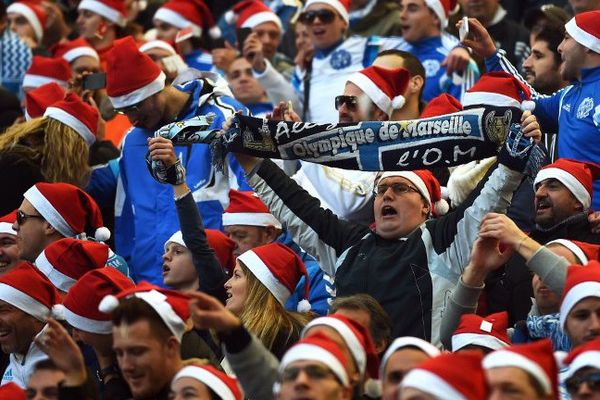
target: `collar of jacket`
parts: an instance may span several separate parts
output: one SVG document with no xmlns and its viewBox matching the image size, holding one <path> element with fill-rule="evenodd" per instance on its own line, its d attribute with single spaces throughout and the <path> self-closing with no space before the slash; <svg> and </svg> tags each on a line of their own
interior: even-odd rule
<svg viewBox="0 0 600 400">
<path fill-rule="evenodd" d="M 537 225 L 530 235 L 531 238 L 543 244 L 555 239 L 564 238 L 562 239 L 580 240 L 581 236 L 586 232 L 591 235 L 587 212 L 581 212 L 565 219 L 552 227 L 544 228 Z"/>
<path fill-rule="evenodd" d="M 581 83 L 586 84 L 584 83 L 589 83 L 599 81 L 600 79 L 600 66 L 595 67 L 591 68 L 586 68 L 581 70 Z"/>
</svg>

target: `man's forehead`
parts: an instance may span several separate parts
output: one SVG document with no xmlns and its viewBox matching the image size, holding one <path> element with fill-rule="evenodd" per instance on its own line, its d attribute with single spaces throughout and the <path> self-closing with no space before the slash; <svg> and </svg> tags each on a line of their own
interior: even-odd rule
<svg viewBox="0 0 600 400">
<path fill-rule="evenodd" d="M 281 30 L 277 25 L 275 22 L 270 21 L 266 21 L 257 25 L 253 28 L 252 27 L 253 31 L 254 31 L 258 33 L 262 32 L 273 31 L 281 32 Z"/>
<path fill-rule="evenodd" d="M 38 210 L 26 199 L 24 199 L 21 204 L 19 208 L 19 210 L 20 210 L 28 214 L 36 212 Z"/>
</svg>

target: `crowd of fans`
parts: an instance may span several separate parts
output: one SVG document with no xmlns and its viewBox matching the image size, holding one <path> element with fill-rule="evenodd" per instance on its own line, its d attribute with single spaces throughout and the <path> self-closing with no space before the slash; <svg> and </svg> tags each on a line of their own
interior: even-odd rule
<svg viewBox="0 0 600 400">
<path fill-rule="evenodd" d="M 600 399 L 600 211 L 600 153 L 600 0 L 541 1 L 455 0 L 261 0 L 227 1 L 189 0 L 21 0 L 0 2 L 0 200 L 0 399 L 134 399 L 293 400 L 400 399 L 405 400 Z M 417 170 L 351 170 L 295 159 L 258 158 L 252 150 L 226 154 L 223 168 L 216 167 L 215 146 L 204 143 L 177 144 L 160 133 L 202 118 L 219 137 L 235 130 L 240 116 L 292 122 L 301 136 L 301 126 L 357 126 L 365 121 L 381 121 L 391 134 L 394 121 L 429 119 L 430 128 L 448 114 L 471 115 L 484 107 L 509 113 L 479 121 L 479 129 L 499 135 L 498 155 L 453 166 L 424 164 Z M 503 135 L 502 118 L 511 119 L 511 110 L 521 116 Z"/>
</svg>

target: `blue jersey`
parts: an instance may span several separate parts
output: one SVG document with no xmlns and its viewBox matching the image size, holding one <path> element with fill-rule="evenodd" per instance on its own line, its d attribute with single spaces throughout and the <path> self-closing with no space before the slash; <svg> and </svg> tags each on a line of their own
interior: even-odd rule
<svg viewBox="0 0 600 400">
<path fill-rule="evenodd" d="M 195 50 L 190 53 L 184 55 L 184 59 L 187 65 L 191 68 L 196 69 L 200 71 L 215 71 L 211 54 L 203 50 Z"/>
<path fill-rule="evenodd" d="M 158 183 L 149 174 L 145 161 L 147 150 L 147 138 L 154 136 L 152 131 L 140 128 L 132 128 L 124 139 L 121 157 L 117 160 L 94 170 L 88 191 L 100 204 L 111 204 L 114 200 L 115 210 L 115 241 L 117 252 L 127 260 L 132 278 L 137 282 L 145 280 L 162 286 L 162 256 L 165 242 L 179 227 L 172 186 Z M 233 158 L 229 158 L 229 170 L 228 177 L 213 169 L 208 145 L 197 144 L 185 146 L 176 146 L 175 151 L 186 170 L 186 180 L 198 205 L 205 227 L 217 229 L 222 229 L 221 218 L 223 209 L 228 205 L 228 189 L 251 190 L 245 183 L 242 169 Z M 225 119 L 239 109 L 247 114 L 247 109 L 231 97 L 210 95 L 212 88 L 206 93 L 201 93 L 206 82 L 202 80 L 194 80 L 174 87 L 193 96 L 190 103 L 180 115 L 181 121 L 197 115 L 216 114 L 212 127 L 220 128 Z"/>
<path fill-rule="evenodd" d="M 581 80 L 577 81 L 551 95 L 540 95 L 530 86 L 536 106 L 534 113 L 539 120 L 545 131 L 558 132 L 557 149 L 559 157 L 600 163 L 600 67 L 581 70 Z M 503 50 L 499 50 L 496 54 L 486 60 L 487 71 L 505 71 L 512 74 L 523 82 L 527 83 L 519 74 L 515 67 L 508 61 Z M 600 181 L 595 181 L 592 208 L 600 211 Z"/>
</svg>

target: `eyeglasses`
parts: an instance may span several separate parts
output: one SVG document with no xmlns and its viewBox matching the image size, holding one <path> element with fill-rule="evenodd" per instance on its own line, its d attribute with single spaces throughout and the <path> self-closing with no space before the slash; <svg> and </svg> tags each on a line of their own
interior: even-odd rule
<svg viewBox="0 0 600 400">
<path fill-rule="evenodd" d="M 136 114 L 140 111 L 141 106 L 139 105 L 142 103 L 139 103 L 128 107 L 117 109 L 114 110 L 119 114 L 124 115 L 125 115 L 137 113 Z"/>
<path fill-rule="evenodd" d="M 31 218 L 37 218 L 42 220 L 46 219 L 43 216 L 39 215 L 35 215 L 27 214 L 20 210 L 18 210 L 16 214 L 16 219 L 18 224 L 21 225 L 25 222 L 26 219 Z"/>
<path fill-rule="evenodd" d="M 341 106 L 345 104 L 347 108 L 351 111 L 356 111 L 356 110 L 358 106 L 358 97 L 356 96 L 351 96 L 341 95 L 335 97 L 335 106 L 336 110 L 340 110 Z"/>
<path fill-rule="evenodd" d="M 320 21 L 324 24 L 328 24 L 332 22 L 335 18 L 336 14 L 330 10 L 323 9 L 319 10 L 306 11 L 300 14 L 298 18 L 299 22 L 300 22 L 306 25 L 312 25 L 317 17 L 318 17 Z"/>
<path fill-rule="evenodd" d="M 386 192 L 390 187 L 395 195 L 401 195 L 410 192 L 414 192 L 419 193 L 418 189 L 409 185 L 402 183 L 394 183 L 390 185 L 383 184 L 375 186 L 374 191 L 374 196 L 383 196 Z"/>
<path fill-rule="evenodd" d="M 331 376 L 335 376 L 329 369 L 323 366 L 319 365 L 308 365 L 303 367 L 287 367 L 282 373 L 281 378 L 282 382 L 292 382 L 296 380 L 301 372 L 304 371 L 310 379 L 320 380 L 325 379 Z"/>
<path fill-rule="evenodd" d="M 568 379 L 565 382 L 567 392 L 572 396 L 576 395 L 579 391 L 580 387 L 583 383 L 586 383 L 589 389 L 594 392 L 600 392 L 600 372 L 596 372 L 588 374 L 581 376 L 575 376 Z"/>
</svg>

